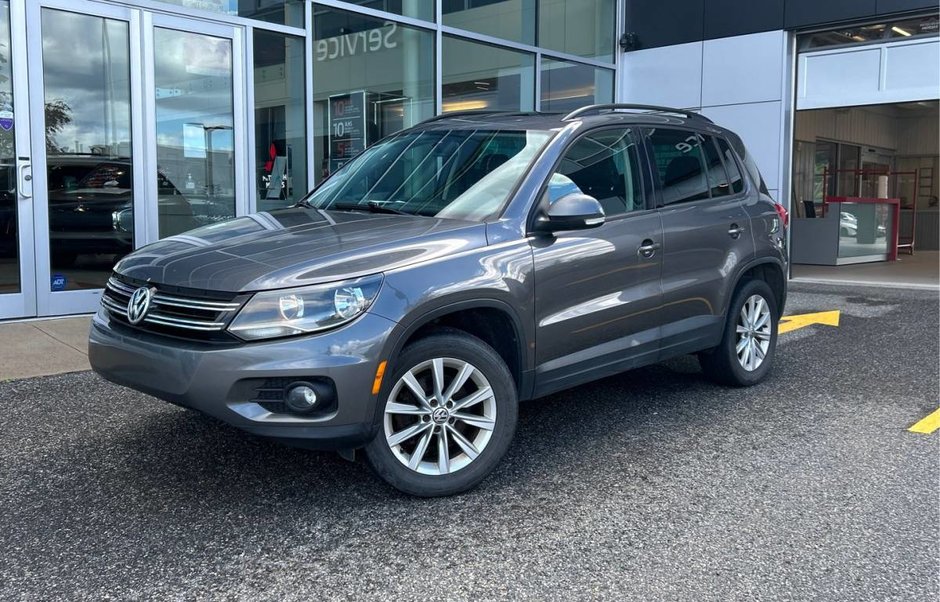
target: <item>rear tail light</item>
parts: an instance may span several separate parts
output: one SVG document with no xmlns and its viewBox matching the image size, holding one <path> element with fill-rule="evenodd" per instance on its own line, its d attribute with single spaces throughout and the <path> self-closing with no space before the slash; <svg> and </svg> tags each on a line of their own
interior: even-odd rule
<svg viewBox="0 0 940 602">
<path fill-rule="evenodd" d="M 783 229 L 788 227 L 788 212 L 781 203 L 775 203 L 775 208 L 778 215 L 782 224 Z"/>
</svg>

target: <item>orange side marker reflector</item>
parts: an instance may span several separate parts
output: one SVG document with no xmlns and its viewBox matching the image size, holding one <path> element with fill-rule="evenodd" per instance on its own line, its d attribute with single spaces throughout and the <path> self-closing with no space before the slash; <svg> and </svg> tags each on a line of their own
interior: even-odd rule
<svg viewBox="0 0 940 602">
<path fill-rule="evenodd" d="M 384 359 L 378 366 L 373 384 L 372 391 L 372 395 L 377 395 L 380 391 L 387 363 Z"/>
</svg>

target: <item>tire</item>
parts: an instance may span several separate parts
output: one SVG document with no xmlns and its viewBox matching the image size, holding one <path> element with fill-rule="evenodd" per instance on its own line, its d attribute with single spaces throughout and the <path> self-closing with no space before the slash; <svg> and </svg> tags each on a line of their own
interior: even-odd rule
<svg viewBox="0 0 940 602">
<path fill-rule="evenodd" d="M 365 448 L 366 460 L 378 476 L 401 492 L 422 497 L 434 497 L 458 494 L 476 486 L 492 471 L 506 453 L 515 431 L 518 412 L 517 392 L 510 372 L 498 354 L 481 340 L 456 330 L 437 332 L 408 345 L 396 361 L 395 369 L 383 387 L 379 400 L 380 424 L 377 435 Z M 434 374 L 441 374 L 442 385 L 434 386 Z M 424 400 L 417 398 L 415 385 L 423 392 Z M 442 441 L 447 453 L 441 458 Z"/>
<path fill-rule="evenodd" d="M 772 369 L 777 339 L 777 329 L 780 316 L 775 296 L 769 285 L 764 280 L 750 280 L 740 285 L 731 301 L 721 342 L 717 347 L 699 354 L 699 360 L 704 373 L 710 380 L 723 385 L 742 387 L 755 385 L 764 380 Z M 760 318 L 756 321 L 760 328 L 748 328 L 743 314 L 746 305 L 752 303 L 748 308 L 760 307 L 761 300 L 766 306 L 768 324 L 762 324 Z M 750 346 L 750 350 L 744 349 L 739 356 L 737 348 L 739 344 Z M 742 340 L 750 341 L 743 344 Z"/>
</svg>

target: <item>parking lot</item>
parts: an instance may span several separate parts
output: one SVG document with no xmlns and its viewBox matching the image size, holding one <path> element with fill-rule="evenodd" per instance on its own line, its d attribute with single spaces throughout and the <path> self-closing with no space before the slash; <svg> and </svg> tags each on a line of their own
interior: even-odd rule
<svg viewBox="0 0 940 602">
<path fill-rule="evenodd" d="M 936 292 L 793 285 L 786 313 L 793 315 L 839 310 L 839 325 L 811 324 L 781 335 L 775 371 L 767 383 L 751 389 L 723 389 L 703 381 L 692 357 L 643 369 L 523 405 L 515 441 L 503 464 L 479 489 L 458 497 L 428 500 L 405 497 L 375 479 L 364 464 L 347 462 L 332 454 L 302 451 L 259 440 L 197 414 L 112 385 L 88 372 L 0 383 L 0 599 L 107 598 L 384 599 L 429 599 L 838 600 L 937 600 L 940 433 L 920 434 L 906 430 L 938 407 L 938 297 Z"/>
</svg>

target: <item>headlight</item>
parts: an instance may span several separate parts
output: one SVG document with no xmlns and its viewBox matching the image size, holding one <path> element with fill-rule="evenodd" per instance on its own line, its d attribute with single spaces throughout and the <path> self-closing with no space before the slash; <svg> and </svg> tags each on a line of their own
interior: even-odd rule
<svg viewBox="0 0 940 602">
<path fill-rule="evenodd" d="M 343 282 L 299 288 L 258 293 L 252 297 L 239 313 L 229 327 L 229 331 L 244 340 L 268 339 L 308 333 L 329 329 L 350 321 L 365 311 L 372 303 L 381 285 L 382 277 L 378 275 Z"/>
</svg>

